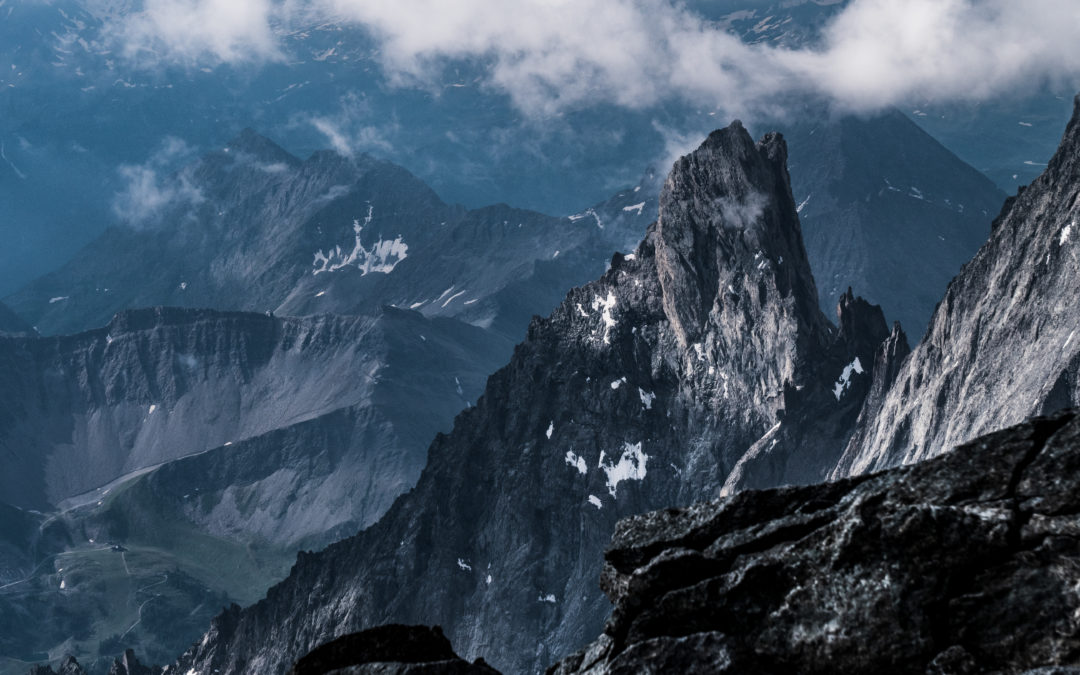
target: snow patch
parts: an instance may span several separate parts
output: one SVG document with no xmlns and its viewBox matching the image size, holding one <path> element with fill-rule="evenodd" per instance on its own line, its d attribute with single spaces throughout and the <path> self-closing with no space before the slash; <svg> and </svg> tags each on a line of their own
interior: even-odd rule
<svg viewBox="0 0 1080 675">
<path fill-rule="evenodd" d="M 549 594 L 545 595 L 538 596 L 538 602 L 549 603 L 553 604 L 557 603 L 555 594 Z"/>
<path fill-rule="evenodd" d="M 57 296 L 59 297 L 54 297 L 49 300 L 49 304 L 54 304 L 60 302 L 65 301 L 69 299 L 69 296 Z"/>
<path fill-rule="evenodd" d="M 588 495 L 588 502 L 594 506 L 598 509 L 602 509 L 602 504 L 601 499 L 594 495 Z"/>
<path fill-rule="evenodd" d="M 624 207 L 621 209 L 625 212 L 632 212 L 636 211 L 638 216 L 642 215 L 643 209 L 647 202 L 643 202 L 636 204 Z"/>
<path fill-rule="evenodd" d="M 643 406 L 647 410 L 651 410 L 652 405 L 656 398 L 655 394 L 652 392 L 645 392 L 643 389 L 639 388 L 639 396 Z"/>
<path fill-rule="evenodd" d="M 180 283 L 179 287 L 181 291 L 183 291 L 187 289 L 188 285 L 186 281 L 184 281 Z"/>
<path fill-rule="evenodd" d="M 805 206 L 807 205 L 811 198 L 813 193 L 809 194 L 800 204 L 798 204 L 796 209 L 797 213 L 801 213 Z"/>
<path fill-rule="evenodd" d="M 155 411 L 157 407 L 155 404 L 151 404 L 153 405 L 150 405 L 148 411 L 148 415 L 152 415 Z"/>
<path fill-rule="evenodd" d="M 545 434 L 548 439 L 550 439 L 553 433 L 554 429 L 553 420 L 549 423 L 549 426 L 546 431 Z"/>
<path fill-rule="evenodd" d="M 325 295 L 326 291 L 324 290 L 325 291 L 321 291 L 316 294 L 315 295 L 316 298 L 321 297 Z"/>
<path fill-rule="evenodd" d="M 594 209 L 590 208 L 583 212 L 569 216 L 568 218 L 573 222 L 583 219 L 590 216 L 594 218 L 599 229 L 603 229 L 604 225 L 601 219 Z"/>
<path fill-rule="evenodd" d="M 610 386 L 613 391 L 619 389 L 622 384 L 626 383 L 626 378 L 625 376 L 621 378 L 612 382 L 611 382 Z"/>
<path fill-rule="evenodd" d="M 489 585 L 491 584 L 493 580 L 491 575 L 489 573 L 486 577 L 485 582 L 488 586 Z"/>
<path fill-rule="evenodd" d="M 450 303 L 457 298 L 464 294 L 467 290 L 462 290 L 447 298 L 440 307 L 444 308 Z"/>
<path fill-rule="evenodd" d="M 616 322 L 611 312 L 615 308 L 617 301 L 613 293 L 609 291 L 607 297 L 603 299 L 600 295 L 595 296 L 591 308 L 594 310 L 602 310 L 601 319 L 604 325 L 603 344 L 610 344 L 610 330 L 616 326 Z"/>
<path fill-rule="evenodd" d="M 838 402 L 850 386 L 850 382 L 852 373 L 863 374 L 864 370 L 858 356 L 851 363 L 846 366 L 834 386 L 833 392 Z"/>
<path fill-rule="evenodd" d="M 577 469 L 580 474 L 585 475 L 588 473 L 587 464 L 584 458 L 578 456 L 572 451 L 567 451 L 565 458 L 565 463 Z"/>
<path fill-rule="evenodd" d="M 1075 221 L 1073 221 L 1064 226 L 1061 233 L 1059 241 L 1059 247 L 1065 245 L 1068 241 L 1071 235 L 1072 228 L 1075 224 Z"/>
<path fill-rule="evenodd" d="M 606 483 L 612 498 L 617 496 L 617 485 L 621 482 L 628 480 L 642 481 L 646 476 L 647 470 L 647 463 L 649 456 L 642 451 L 642 442 L 634 444 L 626 442 L 623 446 L 623 451 L 617 463 L 605 462 L 605 452 L 601 452 L 598 467 L 605 472 L 607 479 Z"/>
<path fill-rule="evenodd" d="M 373 216 L 373 206 L 369 206 L 368 213 L 362 224 L 358 219 L 352 223 L 355 237 L 353 250 L 347 253 L 338 245 L 326 252 L 320 250 L 314 254 L 313 276 L 325 272 L 333 272 L 349 266 L 354 266 L 360 270 L 362 275 L 373 273 L 389 274 L 403 260 L 407 257 L 408 246 L 399 234 L 394 240 L 382 239 L 375 242 L 369 250 L 362 244 L 361 237 L 364 227 L 371 223 Z"/>
<path fill-rule="evenodd" d="M 457 558 L 457 564 L 460 569 L 466 571 L 472 571 L 472 567 L 468 564 L 461 558 Z"/>
</svg>

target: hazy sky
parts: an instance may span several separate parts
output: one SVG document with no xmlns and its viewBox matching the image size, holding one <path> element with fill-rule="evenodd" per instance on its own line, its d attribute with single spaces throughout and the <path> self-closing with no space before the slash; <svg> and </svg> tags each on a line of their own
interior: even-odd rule
<svg viewBox="0 0 1080 675">
<path fill-rule="evenodd" d="M 818 94 L 845 110 L 871 110 L 917 98 L 937 100 L 979 100 L 1029 89 L 1048 81 L 1076 78 L 1080 71 L 1080 3 L 1076 0 L 852 0 L 827 27 L 820 48 L 794 50 L 747 45 L 678 3 L 660 0 L 144 0 L 143 9 L 119 20 L 111 29 L 124 54 L 144 64 L 165 61 L 198 64 L 258 62 L 289 58 L 279 37 L 283 31 L 322 20 L 339 20 L 367 27 L 380 45 L 379 59 L 391 83 L 421 87 L 436 81 L 448 66 L 461 61 L 484 64 L 487 85 L 507 93 L 526 114 L 547 114 L 602 101 L 640 109 L 668 99 L 713 106 L 734 114 L 768 111 L 782 94 Z"/>
</svg>

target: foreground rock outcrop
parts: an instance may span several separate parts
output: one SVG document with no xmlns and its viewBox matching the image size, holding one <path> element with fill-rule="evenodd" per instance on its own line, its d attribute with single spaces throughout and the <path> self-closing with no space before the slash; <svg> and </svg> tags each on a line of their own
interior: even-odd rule
<svg viewBox="0 0 1080 675">
<path fill-rule="evenodd" d="M 818 485 L 745 492 L 727 499 L 633 517 L 618 523 L 600 584 L 616 606 L 601 638 L 550 670 L 551 674 L 695 672 L 736 673 L 856 673 L 879 672 L 944 673 L 1023 672 L 1042 667 L 1080 664 L 1080 419 L 1072 410 L 981 437 L 935 460 L 874 475 Z"/>
<path fill-rule="evenodd" d="M 388 625 L 344 636 L 317 648 L 297 661 L 288 675 L 323 675 L 327 673 L 363 675 L 395 674 L 400 675 L 497 675 L 497 671 L 488 666 L 481 660 L 471 663 L 460 658 L 455 652 L 439 627 Z"/>
</svg>

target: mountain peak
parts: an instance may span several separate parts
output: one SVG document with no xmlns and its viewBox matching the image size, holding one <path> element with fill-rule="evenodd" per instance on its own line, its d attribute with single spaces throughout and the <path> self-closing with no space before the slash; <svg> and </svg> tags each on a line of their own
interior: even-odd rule
<svg viewBox="0 0 1080 675">
<path fill-rule="evenodd" d="M 240 133 L 227 143 L 227 149 L 231 151 L 246 153 L 264 162 L 271 163 L 282 163 L 293 166 L 298 165 L 301 161 L 271 140 L 248 127 L 243 129 Z"/>
<path fill-rule="evenodd" d="M 739 121 L 713 132 L 698 149 L 676 161 L 660 195 L 660 217 L 657 227 L 657 260 L 663 293 L 664 307 L 681 343 L 696 342 L 710 315 L 720 313 L 736 299 L 738 286 L 750 286 L 759 303 L 764 303 L 764 288 L 773 285 L 782 297 L 794 296 L 799 313 L 814 323 L 823 323 L 817 308 L 817 293 L 805 252 L 786 165 L 787 149 L 782 135 L 770 132 L 756 144 Z M 768 285 L 746 284 L 748 277 L 766 277 L 773 279 Z"/>
</svg>

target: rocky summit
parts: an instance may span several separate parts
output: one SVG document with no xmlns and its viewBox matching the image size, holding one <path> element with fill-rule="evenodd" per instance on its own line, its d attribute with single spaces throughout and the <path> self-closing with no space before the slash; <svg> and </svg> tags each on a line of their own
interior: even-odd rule
<svg viewBox="0 0 1080 675">
<path fill-rule="evenodd" d="M 852 673 L 883 672 L 954 674 L 966 673 L 1077 672 L 1044 668 L 1080 664 L 1080 516 L 1080 418 L 1072 411 L 1031 421 L 972 441 L 935 460 L 870 476 L 812 486 L 750 491 L 722 500 L 647 514 L 621 521 L 607 552 L 601 584 L 616 606 L 601 638 L 559 664 L 550 673 Z"/>
</svg>

